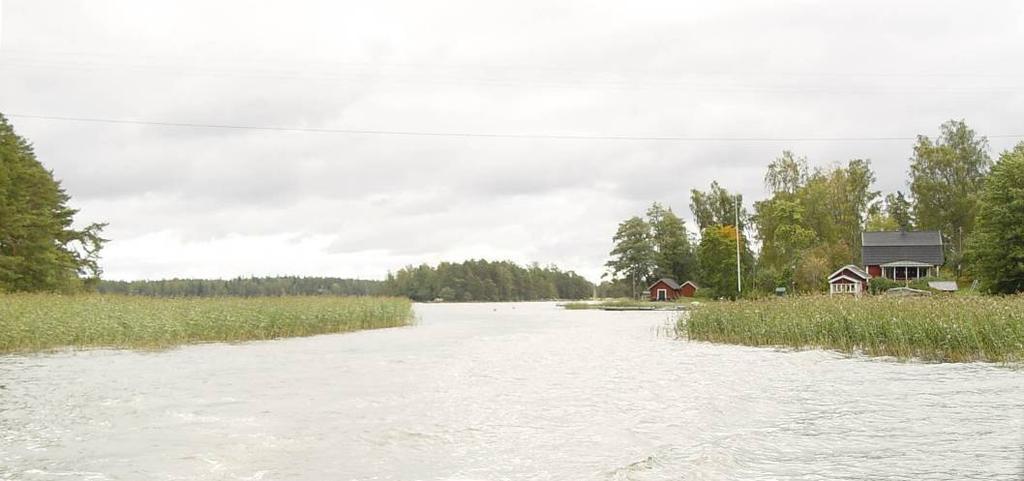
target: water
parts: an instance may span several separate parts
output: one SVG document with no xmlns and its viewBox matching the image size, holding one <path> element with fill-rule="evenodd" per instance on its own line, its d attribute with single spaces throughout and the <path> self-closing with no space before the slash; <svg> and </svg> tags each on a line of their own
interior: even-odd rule
<svg viewBox="0 0 1024 481">
<path fill-rule="evenodd" d="M 848 357 L 819 351 L 797 353 L 673 340 L 661 330 L 674 313 L 563 311 L 550 304 L 480 304 L 472 305 L 417 305 L 420 322 L 413 327 L 233 345 L 210 344 L 157 352 L 100 351 L 0 357 L 0 480 L 491 480 L 1024 480 L 1024 371 L 984 364 L 923 364 Z"/>
</svg>

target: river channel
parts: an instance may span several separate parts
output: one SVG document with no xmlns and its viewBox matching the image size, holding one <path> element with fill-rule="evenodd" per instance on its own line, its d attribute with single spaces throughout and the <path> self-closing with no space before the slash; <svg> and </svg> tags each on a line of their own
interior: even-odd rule
<svg viewBox="0 0 1024 481">
<path fill-rule="evenodd" d="M 793 352 L 676 340 L 665 328 L 676 313 L 565 311 L 550 303 L 416 305 L 418 322 L 410 327 L 251 343 L 198 345 L 154 352 L 100 350 L 0 357 L 0 480 L 916 480 L 1024 480 L 1024 369 L 987 364 L 929 364 L 846 356 L 824 351 Z"/>
</svg>

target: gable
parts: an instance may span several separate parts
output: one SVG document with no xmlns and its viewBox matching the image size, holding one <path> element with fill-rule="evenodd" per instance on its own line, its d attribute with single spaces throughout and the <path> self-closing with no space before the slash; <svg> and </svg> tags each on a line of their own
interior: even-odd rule
<svg viewBox="0 0 1024 481">
<path fill-rule="evenodd" d="M 871 276 L 856 266 L 852 265 L 847 265 L 842 267 L 828 276 L 830 280 L 839 276 L 846 276 L 852 278 L 857 278 L 863 280 L 868 280 Z"/>
<path fill-rule="evenodd" d="M 680 286 L 673 279 L 665 278 L 661 278 L 650 286 L 649 286 L 648 290 L 652 290 L 659 286 L 675 291 L 680 289 Z"/>
</svg>

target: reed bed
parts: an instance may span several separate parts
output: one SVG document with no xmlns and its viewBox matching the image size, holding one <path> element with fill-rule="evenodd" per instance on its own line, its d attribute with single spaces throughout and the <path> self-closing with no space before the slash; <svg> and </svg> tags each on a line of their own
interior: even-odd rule
<svg viewBox="0 0 1024 481">
<path fill-rule="evenodd" d="M 655 302 L 647 300 L 638 300 L 626 298 L 617 298 L 598 301 L 583 301 L 566 303 L 561 305 L 564 309 L 571 310 L 580 310 L 610 308 L 654 307 L 652 308 L 676 306 L 682 304 L 688 305 L 695 300 L 692 298 L 680 298 L 672 302 L 661 301 Z"/>
<path fill-rule="evenodd" d="M 1009 297 L 959 296 L 934 296 L 922 298 L 865 297 L 861 298 L 816 296 L 709 303 L 681 317 L 676 331 L 694 340 L 755 346 L 780 346 L 798 349 L 822 348 L 851 353 L 861 352 L 868 355 L 945 362 L 987 361 L 992 362 L 1021 362 L 1024 358 L 1024 295 Z"/>
<path fill-rule="evenodd" d="M 413 318 L 411 302 L 403 298 L 359 297 L 168 298 L 110 295 L 0 294 L 0 353 L 42 351 L 65 347 L 84 348 L 128 348 L 153 349 L 192 343 L 262 340 L 408 325 Z"/>
</svg>

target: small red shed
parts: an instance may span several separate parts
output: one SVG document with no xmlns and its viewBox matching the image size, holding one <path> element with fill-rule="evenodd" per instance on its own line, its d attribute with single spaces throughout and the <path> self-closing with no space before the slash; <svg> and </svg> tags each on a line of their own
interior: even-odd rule
<svg viewBox="0 0 1024 481">
<path fill-rule="evenodd" d="M 851 294 L 859 296 L 868 290 L 868 282 L 871 276 L 858 267 L 853 265 L 846 265 L 833 273 L 828 277 L 828 281 L 830 288 L 830 296 L 834 294 Z"/>
<path fill-rule="evenodd" d="M 698 288 L 694 282 L 687 281 L 681 285 L 671 278 L 662 278 L 648 287 L 648 293 L 650 301 L 667 301 L 675 299 L 679 297 L 692 297 Z"/>
</svg>

